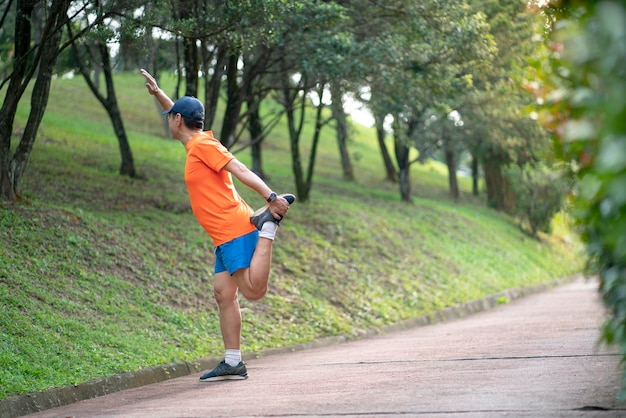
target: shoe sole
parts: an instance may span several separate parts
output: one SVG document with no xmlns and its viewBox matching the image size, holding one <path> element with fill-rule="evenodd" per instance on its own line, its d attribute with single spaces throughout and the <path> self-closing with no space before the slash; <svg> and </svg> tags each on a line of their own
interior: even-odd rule
<svg viewBox="0 0 626 418">
<path fill-rule="evenodd" d="M 281 194 L 280 196 L 286 199 L 290 205 L 294 203 L 296 199 L 295 195 L 291 194 Z"/>
<path fill-rule="evenodd" d="M 266 205 L 258 209 L 251 215 L 250 220 L 256 227 L 256 225 L 253 221 L 253 219 L 258 217 L 262 214 L 268 210 L 269 204 Z M 293 204 L 296 199 L 295 195 L 291 194 L 282 194 L 278 196 L 285 198 L 289 205 Z M 261 225 L 266 222 L 273 222 L 278 225 L 280 225 L 280 221 L 284 218 L 282 216 L 278 219 L 274 218 L 268 211 L 269 215 L 267 217 L 268 219 L 264 221 Z M 257 226 L 258 231 L 262 229 Z"/>
<path fill-rule="evenodd" d="M 201 382 L 212 382 L 216 381 L 233 380 L 244 380 L 248 378 L 248 376 L 236 375 L 227 375 L 223 376 L 218 376 L 205 379 L 200 379 Z"/>
</svg>

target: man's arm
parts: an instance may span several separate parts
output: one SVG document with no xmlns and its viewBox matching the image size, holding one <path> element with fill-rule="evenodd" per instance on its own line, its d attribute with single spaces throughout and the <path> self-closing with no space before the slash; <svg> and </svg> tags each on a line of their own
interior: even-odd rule
<svg viewBox="0 0 626 418">
<path fill-rule="evenodd" d="M 272 189 L 257 175 L 245 166 L 245 165 L 235 158 L 234 158 L 224 166 L 224 170 L 228 171 L 238 179 L 242 184 L 257 192 L 266 201 L 272 191 Z M 286 214 L 289 208 L 289 202 L 285 199 L 279 196 L 276 199 L 269 203 L 270 211 L 275 218 L 278 219 Z"/>
<path fill-rule="evenodd" d="M 148 90 L 149 94 L 155 96 L 164 110 L 168 110 L 171 109 L 174 103 L 158 86 L 158 84 L 152 75 L 142 68 L 140 71 L 146 80 L 146 86 Z"/>
</svg>

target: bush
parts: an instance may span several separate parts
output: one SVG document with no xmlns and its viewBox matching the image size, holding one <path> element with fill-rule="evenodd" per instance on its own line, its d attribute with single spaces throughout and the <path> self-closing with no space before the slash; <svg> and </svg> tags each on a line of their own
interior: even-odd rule
<svg viewBox="0 0 626 418">
<path fill-rule="evenodd" d="M 510 166 L 505 173 L 515 195 L 516 201 L 515 214 L 520 218 L 520 227 L 526 234 L 538 239 L 538 232 L 549 232 L 552 217 L 561 210 L 564 196 L 569 192 L 569 184 L 562 173 L 550 169 L 544 165 L 532 167 L 528 166 L 521 168 L 517 166 Z"/>
<path fill-rule="evenodd" d="M 552 54 L 547 62 L 535 65 L 539 81 L 536 91 L 538 102 L 543 103 L 539 120 L 554 133 L 555 152 L 563 161 L 571 165 L 572 171 L 579 182 L 575 195 L 573 213 L 587 248 L 590 273 L 599 274 L 601 281 L 600 289 L 603 299 L 611 314 L 604 327 L 603 341 L 619 345 L 626 365 L 626 121 L 626 72 L 623 65 L 626 60 L 626 8 L 623 2 L 611 1 L 562 1 L 555 7 L 545 10 L 554 17 L 555 27 L 548 44 Z M 626 372 L 624 372 L 620 397 L 626 400 Z"/>
</svg>

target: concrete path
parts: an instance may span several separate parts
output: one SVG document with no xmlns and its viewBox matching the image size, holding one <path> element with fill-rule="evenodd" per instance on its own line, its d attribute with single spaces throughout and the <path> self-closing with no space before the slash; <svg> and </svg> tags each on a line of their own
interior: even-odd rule
<svg viewBox="0 0 626 418">
<path fill-rule="evenodd" d="M 626 405 L 616 405 L 616 395 L 619 385 L 619 357 L 615 348 L 597 347 L 600 326 L 604 318 L 596 284 L 581 280 L 464 318 L 332 346 L 270 356 L 248 361 L 249 380 L 206 383 L 199 382 L 196 374 L 140 388 L 128 390 L 30 415 L 34 417 L 381 417 L 613 417 L 626 417 Z"/>
</svg>

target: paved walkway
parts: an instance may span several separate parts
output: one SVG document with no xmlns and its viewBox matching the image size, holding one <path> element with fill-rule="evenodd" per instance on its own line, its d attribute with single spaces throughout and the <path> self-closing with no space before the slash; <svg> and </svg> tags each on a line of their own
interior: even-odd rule
<svg viewBox="0 0 626 418">
<path fill-rule="evenodd" d="M 108 395 L 35 414 L 30 417 L 379 417 L 482 417 L 626 417 L 626 406 L 616 406 L 615 398 L 619 382 L 619 358 L 615 348 L 597 347 L 599 328 L 603 320 L 603 310 L 597 294 L 597 284 L 581 280 L 464 318 L 332 346 L 270 356 L 248 361 L 249 380 L 201 383 L 196 374 Z"/>
</svg>

